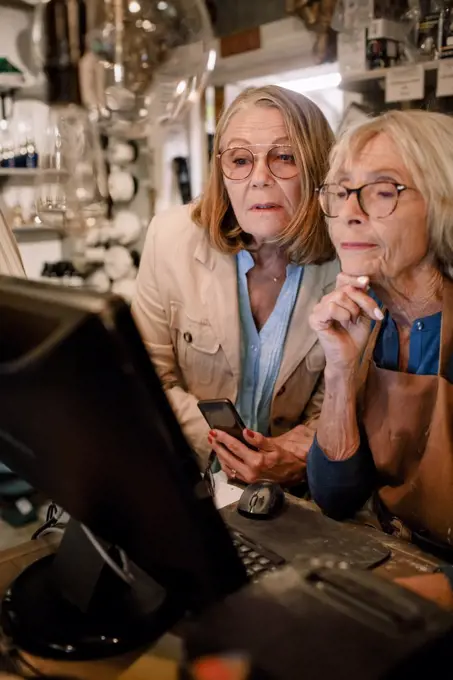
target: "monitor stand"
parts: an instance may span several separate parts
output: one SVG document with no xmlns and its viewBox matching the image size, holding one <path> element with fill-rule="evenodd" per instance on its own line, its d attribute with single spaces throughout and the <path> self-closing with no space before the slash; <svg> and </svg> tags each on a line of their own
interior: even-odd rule
<svg viewBox="0 0 453 680">
<path fill-rule="evenodd" d="M 130 564 L 129 568 L 134 577 L 132 585 L 124 582 L 106 563 L 77 522 L 70 520 L 57 553 L 38 560 L 23 571 L 10 587 L 1 604 L 1 623 L 5 632 L 20 649 L 39 657 L 72 660 L 91 660 L 120 654 L 150 643 L 169 630 L 183 614 L 182 606 L 172 599 L 164 589 L 135 565 Z M 102 546 L 114 560 L 121 564 L 116 549 L 99 540 Z"/>
</svg>

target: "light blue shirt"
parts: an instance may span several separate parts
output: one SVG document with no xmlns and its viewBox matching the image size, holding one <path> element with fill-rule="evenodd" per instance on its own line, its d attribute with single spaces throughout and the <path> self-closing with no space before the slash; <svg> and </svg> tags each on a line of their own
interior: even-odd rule
<svg viewBox="0 0 453 680">
<path fill-rule="evenodd" d="M 303 276 L 303 267 L 297 265 L 289 264 L 286 269 L 287 275 L 273 311 L 259 332 L 256 327 L 251 310 L 247 281 L 247 274 L 254 266 L 254 261 L 249 251 L 241 250 L 237 256 L 238 293 L 241 330 L 241 381 L 236 402 L 236 407 L 246 426 L 265 435 L 269 433 L 270 410 L 274 388 L 279 372 L 287 332 Z"/>
</svg>

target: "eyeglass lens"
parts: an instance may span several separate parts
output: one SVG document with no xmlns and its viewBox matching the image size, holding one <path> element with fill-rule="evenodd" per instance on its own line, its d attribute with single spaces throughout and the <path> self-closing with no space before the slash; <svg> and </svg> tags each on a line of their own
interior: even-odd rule
<svg viewBox="0 0 453 680">
<path fill-rule="evenodd" d="M 234 148 L 225 150 L 221 155 L 221 165 L 223 173 L 228 179 L 239 180 L 247 178 L 252 172 L 255 161 L 254 155 L 248 148 Z M 278 146 L 270 149 L 267 154 L 267 164 L 272 174 L 278 178 L 285 179 L 294 177 L 298 172 L 295 157 L 291 147 Z"/>
<path fill-rule="evenodd" d="M 360 189 L 358 197 L 359 204 L 361 208 L 368 216 L 376 218 L 383 218 L 389 216 L 394 210 L 398 201 L 399 193 L 395 185 L 384 182 L 376 182 L 364 186 Z M 320 190 L 319 197 L 322 210 L 329 217 L 337 217 L 340 213 L 342 209 L 349 197 L 348 191 L 343 186 L 334 184 L 326 184 Z"/>
</svg>

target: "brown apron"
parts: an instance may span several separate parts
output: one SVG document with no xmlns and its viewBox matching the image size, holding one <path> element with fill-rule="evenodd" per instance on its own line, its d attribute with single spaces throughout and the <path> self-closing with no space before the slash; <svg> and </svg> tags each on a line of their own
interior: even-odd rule
<svg viewBox="0 0 453 680">
<path fill-rule="evenodd" d="M 411 539 L 411 532 L 423 534 L 443 544 L 453 545 L 453 386 L 445 377 L 453 347 L 453 282 L 445 280 L 438 375 L 417 375 L 378 368 L 372 358 L 381 325 L 376 323 L 364 353 L 360 375 L 367 376 L 361 400 L 361 418 L 379 476 L 378 503 L 394 528 L 400 523 L 400 534 Z"/>
</svg>

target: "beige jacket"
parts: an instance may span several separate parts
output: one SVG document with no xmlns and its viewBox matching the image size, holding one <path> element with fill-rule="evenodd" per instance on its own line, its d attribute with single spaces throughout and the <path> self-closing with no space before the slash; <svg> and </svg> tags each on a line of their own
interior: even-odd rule
<svg viewBox="0 0 453 680">
<path fill-rule="evenodd" d="M 210 247 L 204 231 L 190 220 L 190 206 L 180 206 L 153 218 L 149 229 L 138 275 L 136 292 L 132 307 L 135 318 L 173 408 L 191 445 L 204 461 L 210 451 L 207 439 L 209 429 L 197 406 L 198 399 L 228 398 L 235 403 L 241 378 L 240 350 L 240 328 L 236 264 L 235 257 L 222 254 Z M 320 266 L 306 266 L 302 283 L 288 331 L 284 351 L 271 406 L 271 434 L 275 436 L 289 430 L 302 422 L 311 423 L 318 418 L 323 397 L 322 372 L 325 364 L 324 355 L 315 334 L 309 327 L 308 318 L 312 308 L 334 285 L 338 269 L 337 261 Z"/>
</svg>

